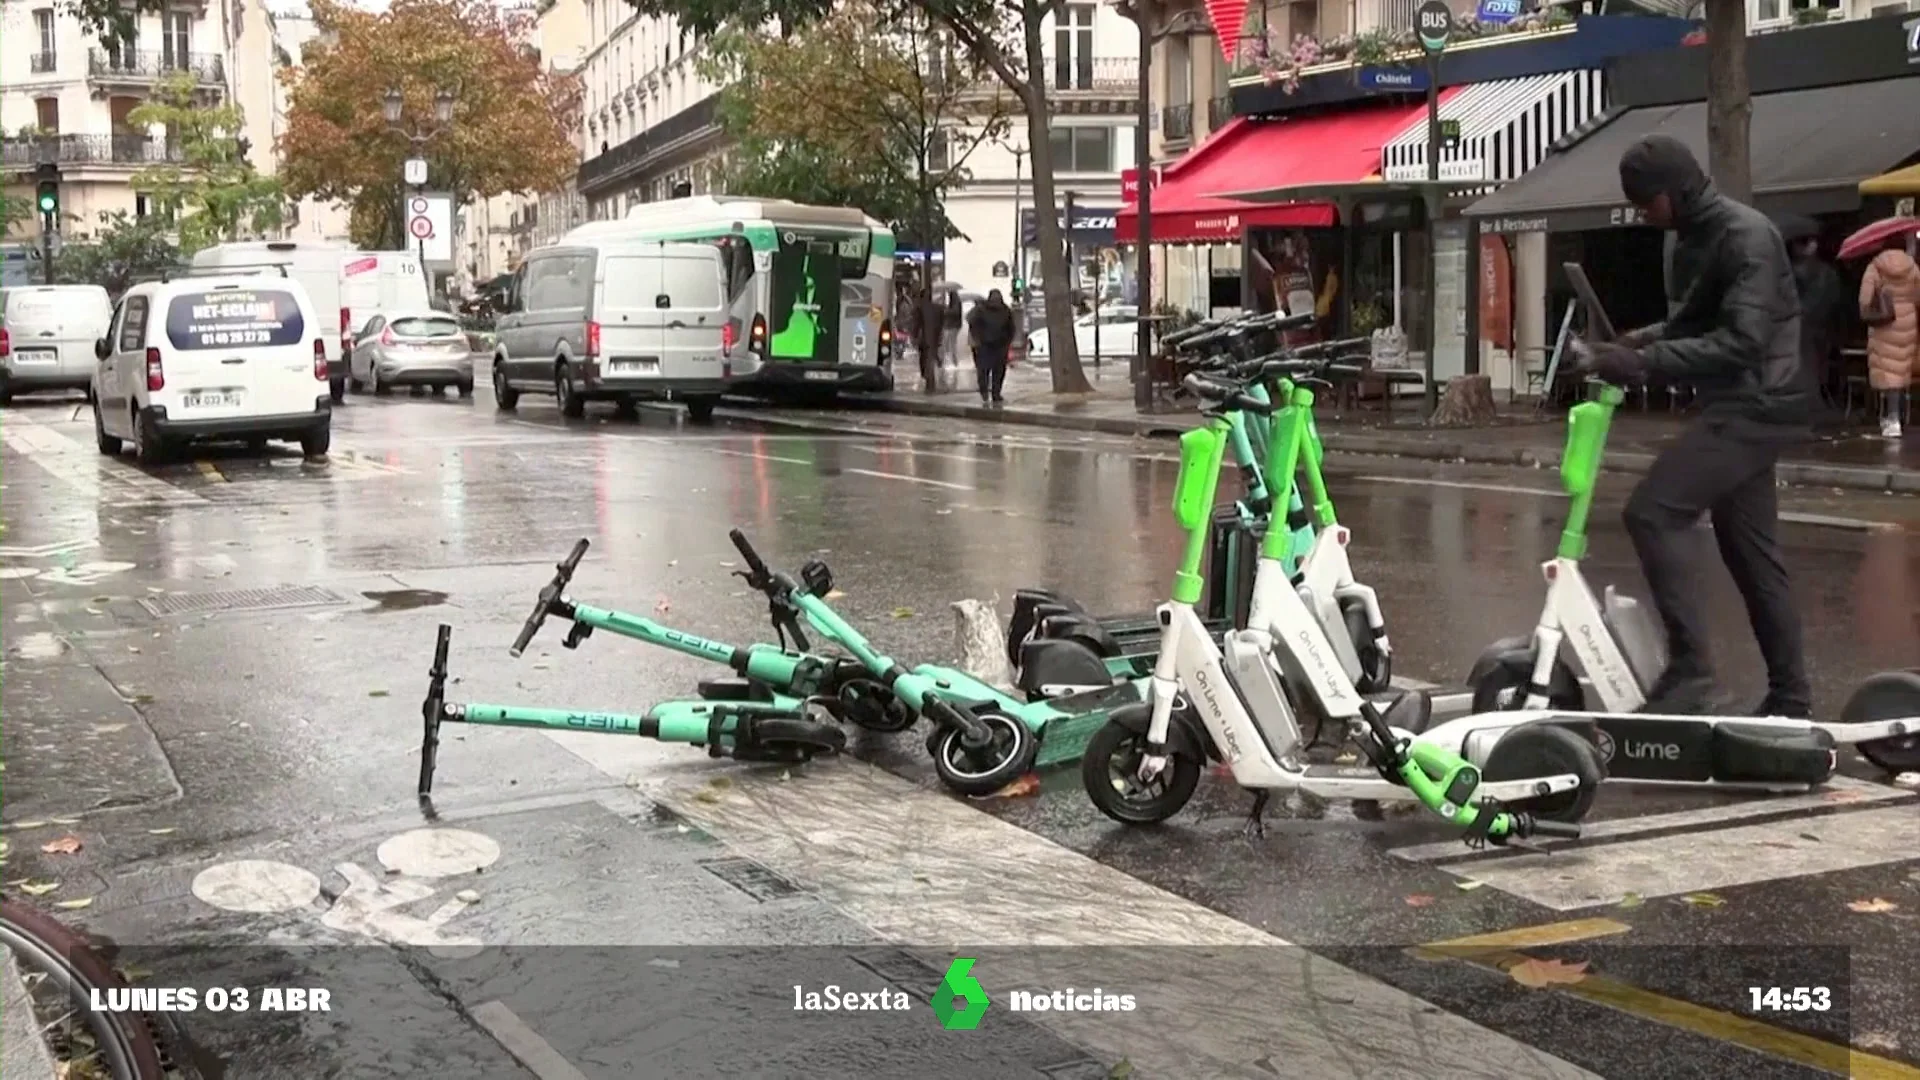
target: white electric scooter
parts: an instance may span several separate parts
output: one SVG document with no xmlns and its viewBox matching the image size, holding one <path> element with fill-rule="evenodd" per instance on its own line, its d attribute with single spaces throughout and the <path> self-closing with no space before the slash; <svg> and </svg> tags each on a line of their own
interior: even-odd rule
<svg viewBox="0 0 1920 1080">
<path fill-rule="evenodd" d="M 1573 836 L 1601 778 L 1597 760 L 1583 740 L 1562 728 L 1519 721 L 1484 764 L 1469 763 L 1433 733 L 1415 737 L 1430 721 L 1431 701 L 1423 692 L 1404 695 L 1383 714 L 1356 690 L 1324 627 L 1283 571 L 1287 535 L 1274 532 L 1265 539 L 1247 629 L 1227 634 L 1222 651 L 1197 613 L 1206 527 L 1230 424 L 1214 409 L 1208 425 L 1185 434 L 1175 509 L 1190 538 L 1186 559 L 1176 577 L 1171 602 L 1158 609 L 1162 643 L 1150 681 L 1149 702 L 1118 709 L 1088 743 L 1082 776 L 1094 804 L 1113 819 L 1134 824 L 1162 821 L 1182 809 L 1197 786 L 1202 764 L 1209 759 L 1227 763 L 1239 785 L 1257 792 L 1248 831 L 1263 831 L 1261 816 L 1273 792 L 1299 790 L 1323 798 L 1373 802 L 1418 801 L 1481 837 L 1480 826 L 1502 817 L 1504 804 L 1544 798 L 1573 805 L 1546 822 L 1524 813 L 1508 815 L 1515 828 Z M 1327 720 L 1343 723 L 1373 767 L 1314 766 L 1300 761 L 1301 737 L 1290 685 L 1304 691 Z M 1188 388 L 1225 408 L 1271 413 L 1273 407 L 1220 384 L 1190 376 Z"/>
</svg>

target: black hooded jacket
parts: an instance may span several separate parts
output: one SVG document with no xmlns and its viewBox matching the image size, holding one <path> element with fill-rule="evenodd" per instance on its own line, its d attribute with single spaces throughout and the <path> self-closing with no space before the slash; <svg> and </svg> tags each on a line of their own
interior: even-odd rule
<svg viewBox="0 0 1920 1080">
<path fill-rule="evenodd" d="M 1775 225 L 1756 209 L 1718 194 L 1686 145 L 1667 136 L 1651 136 L 1633 145 L 1620 159 L 1621 184 L 1628 199 L 1643 206 L 1661 192 L 1671 197 L 1677 238 L 1668 293 L 1679 299 L 1666 322 L 1640 335 L 1653 340 L 1640 350 L 1648 370 L 1695 386 L 1707 417 L 1738 417 L 1772 427 L 1800 427 L 1811 421 L 1812 401 L 1801 371 L 1800 298 L 1785 245 Z"/>
</svg>

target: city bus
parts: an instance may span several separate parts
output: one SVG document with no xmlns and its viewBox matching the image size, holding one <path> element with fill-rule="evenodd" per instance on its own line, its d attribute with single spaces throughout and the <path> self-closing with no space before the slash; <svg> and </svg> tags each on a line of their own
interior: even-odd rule
<svg viewBox="0 0 1920 1080">
<path fill-rule="evenodd" d="M 709 194 L 635 205 L 623 219 L 582 224 L 559 241 L 564 245 L 620 240 L 713 243 L 725 252 L 729 293 L 727 339 L 731 352 L 732 392 L 774 397 L 795 394 L 891 389 L 894 233 L 857 209 L 814 206 L 779 200 Z"/>
</svg>

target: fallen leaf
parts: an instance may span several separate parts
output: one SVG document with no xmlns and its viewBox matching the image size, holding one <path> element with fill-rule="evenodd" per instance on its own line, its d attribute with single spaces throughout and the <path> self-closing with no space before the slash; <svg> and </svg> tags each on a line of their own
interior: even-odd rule
<svg viewBox="0 0 1920 1080">
<path fill-rule="evenodd" d="M 133 704 L 152 704 L 155 700 L 153 695 L 144 693 L 136 693 L 131 700 Z"/>
<path fill-rule="evenodd" d="M 1128 1080 L 1133 1074 L 1134 1068 L 1128 1059 L 1123 1058 L 1120 1062 L 1114 1065 L 1107 1074 L 1107 1080 Z"/>
<path fill-rule="evenodd" d="M 98 604 L 103 603 L 110 603 L 113 598 L 109 596 L 94 596 L 90 602 Z"/>
<path fill-rule="evenodd" d="M 28 882 L 20 886 L 23 892 L 31 896 L 38 896 L 50 893 L 58 889 L 61 885 L 56 882 L 44 883 Z"/>
<path fill-rule="evenodd" d="M 102 734 L 114 733 L 126 729 L 129 725 L 122 723 L 117 724 L 99 724 L 93 725 L 93 731 Z"/>
<path fill-rule="evenodd" d="M 1855 789 L 1836 789 L 1825 792 L 1822 796 L 1822 801 L 1828 803 L 1847 803 L 1859 801 L 1864 797 L 1863 792 Z"/>
<path fill-rule="evenodd" d="M 1891 1035 L 1875 1032 L 1866 1032 L 1858 1035 L 1853 1039 L 1853 1045 L 1861 1049 L 1896 1052 L 1902 1048 L 1898 1039 Z"/>
<path fill-rule="evenodd" d="M 1425 894 L 1413 894 L 1405 897 L 1404 900 L 1407 905 L 1413 907 L 1426 907 L 1432 905 L 1436 899 L 1433 895 Z"/>
<path fill-rule="evenodd" d="M 667 598 L 663 597 L 658 600 L 655 606 L 654 610 L 656 614 L 665 614 L 671 612 L 672 608 L 671 602 Z"/>
<path fill-rule="evenodd" d="M 905 619 L 913 617 L 915 613 L 912 609 L 904 607 L 900 607 L 892 610 L 891 617 L 895 619 Z"/>
<path fill-rule="evenodd" d="M 824 599 L 829 600 L 833 600 L 844 599 L 847 594 L 843 591 L 837 588 L 831 590 L 825 595 Z"/>
<path fill-rule="evenodd" d="M 1007 784 L 1001 789 L 993 793 L 989 798 L 1014 798 L 1031 796 L 1037 794 L 1040 789 L 1040 782 L 1036 774 L 1028 773 Z"/>
<path fill-rule="evenodd" d="M 709 781 L 709 786 L 716 789 L 725 789 L 731 787 L 733 783 L 732 778 L 725 776 L 716 776 Z"/>
<path fill-rule="evenodd" d="M 56 902 L 53 906 L 67 910 L 79 910 L 90 906 L 93 901 L 92 897 Z"/>
<path fill-rule="evenodd" d="M 679 560 L 675 559 L 673 560 L 669 560 L 667 564 L 668 567 L 676 567 Z"/>
<path fill-rule="evenodd" d="M 691 830 L 690 826 L 683 824 L 676 824 L 676 832 L 682 834 L 690 832 Z"/>
<path fill-rule="evenodd" d="M 178 830 L 172 826 L 165 828 L 159 828 L 146 830 L 151 835 L 165 835 L 173 833 Z"/>
<path fill-rule="evenodd" d="M 648 961 L 649 965 L 664 968 L 673 969 L 677 969 L 681 966 L 679 961 L 671 959 L 661 958 L 656 958 Z"/>
<path fill-rule="evenodd" d="M 82 848 L 82 842 L 76 837 L 69 835 L 46 843 L 41 846 L 41 852 L 49 854 L 73 854 L 79 852 Z"/>
<path fill-rule="evenodd" d="M 1483 887 L 1485 883 L 1481 881 L 1471 880 L 1463 880 L 1456 882 L 1456 887 L 1462 891 L 1472 891 Z"/>
<path fill-rule="evenodd" d="M 67 825 L 79 824 L 81 819 L 76 817 L 51 817 L 49 820 L 53 823 Z"/>
<path fill-rule="evenodd" d="M 1920 772 L 1901 772 L 1894 777 L 1892 782 L 1894 786 L 1910 789 L 1920 789 Z"/>
<path fill-rule="evenodd" d="M 369 691 L 368 697 L 373 698 L 383 698 L 389 696 L 389 691 L 382 689 L 378 690 Z"/>
<path fill-rule="evenodd" d="M 118 970 L 122 977 L 129 982 L 139 981 L 151 977 L 154 972 L 134 964 Z"/>
<path fill-rule="evenodd" d="M 128 652 L 137 654 L 143 651 L 137 646 L 128 646 Z"/>
<path fill-rule="evenodd" d="M 0 856 L 3 856 L 10 851 L 10 843 L 4 840 L 0 840 Z"/>
<path fill-rule="evenodd" d="M 15 823 L 10 827 L 15 830 L 24 830 L 45 827 L 49 822 L 42 820 L 30 820 Z"/>
<path fill-rule="evenodd" d="M 927 876 L 916 874 L 912 876 L 912 880 L 917 883 L 926 884 L 931 884 L 931 880 Z"/>
<path fill-rule="evenodd" d="M 1699 907 L 1716 907 L 1725 905 L 1725 900 L 1717 895 L 1710 893 L 1692 893 L 1681 896 L 1682 902 Z"/>
<path fill-rule="evenodd" d="M 473 904 L 478 903 L 480 899 L 480 895 L 476 890 L 466 889 L 457 893 L 455 899 L 466 904 Z"/>
<path fill-rule="evenodd" d="M 1638 893 L 1628 892 L 1621 899 L 1616 906 L 1620 908 L 1627 909 L 1637 908 L 1643 906 L 1645 902 L 1643 898 Z"/>
<path fill-rule="evenodd" d="M 779 777 L 779 782 L 789 782 L 791 779 L 791 772 L 788 770 L 783 770 Z"/>
<path fill-rule="evenodd" d="M 1853 901 L 1847 905 L 1849 910 L 1858 913 L 1883 913 L 1897 910 L 1898 905 L 1882 898 L 1873 898 Z"/>
<path fill-rule="evenodd" d="M 710 790 L 703 790 L 695 793 L 694 800 L 705 803 L 716 803 L 720 801 L 720 797 L 717 792 Z"/>
<path fill-rule="evenodd" d="M 1353 753 L 1342 753 L 1333 760 L 1335 764 L 1344 765 L 1355 764 L 1358 760 L 1358 756 Z"/>
<path fill-rule="evenodd" d="M 1536 989 L 1557 985 L 1571 985 L 1583 981 L 1587 975 L 1588 961 L 1571 964 L 1557 959 L 1545 960 L 1529 957 L 1506 969 L 1511 979 L 1521 985 Z"/>
</svg>

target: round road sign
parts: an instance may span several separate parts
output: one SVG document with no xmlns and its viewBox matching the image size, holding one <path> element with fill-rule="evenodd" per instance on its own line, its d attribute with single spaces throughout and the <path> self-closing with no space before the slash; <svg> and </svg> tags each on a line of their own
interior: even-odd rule
<svg viewBox="0 0 1920 1080">
<path fill-rule="evenodd" d="M 412 218 L 409 226 L 410 234 L 419 239 L 425 239 L 431 237 L 433 233 L 433 225 L 430 219 L 421 216 Z"/>
<path fill-rule="evenodd" d="M 1423 47 L 1430 52 L 1441 52 L 1447 45 L 1453 26 L 1453 15 L 1448 5 L 1442 0 L 1423 0 L 1416 10 L 1413 28 Z"/>
</svg>

